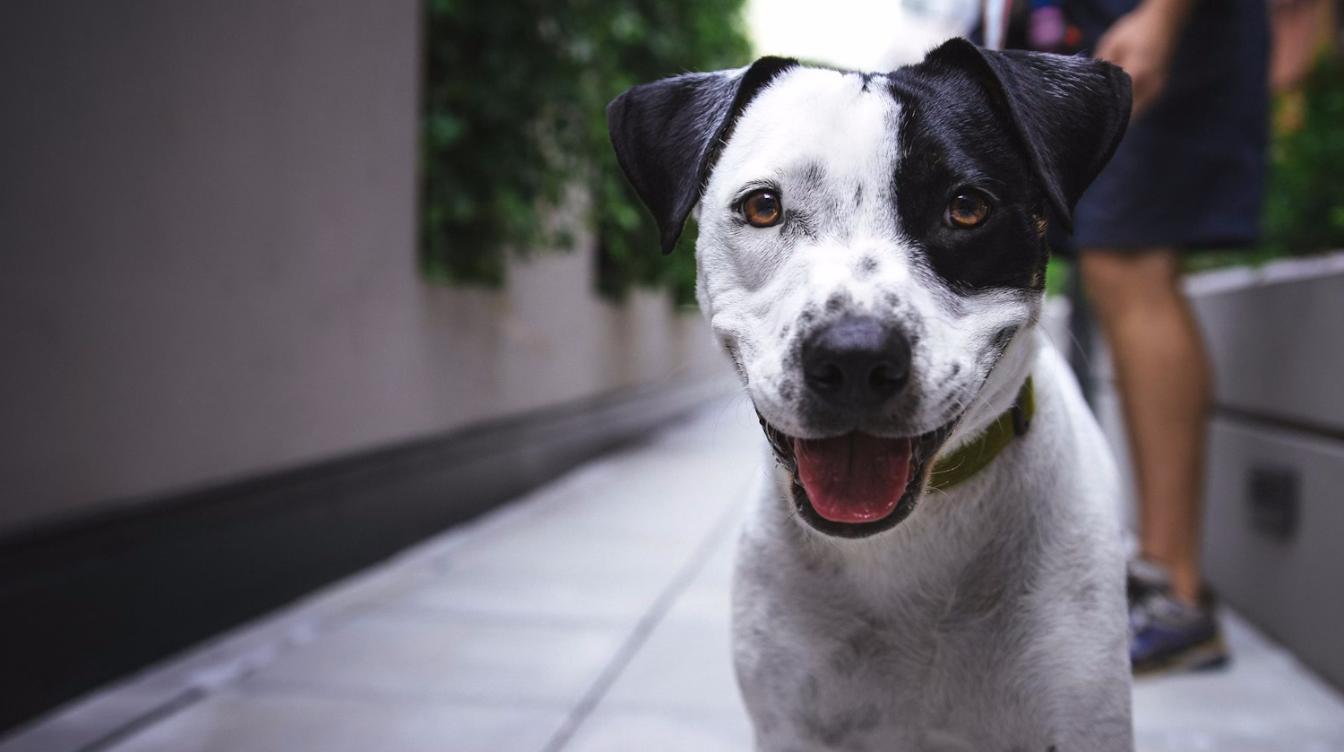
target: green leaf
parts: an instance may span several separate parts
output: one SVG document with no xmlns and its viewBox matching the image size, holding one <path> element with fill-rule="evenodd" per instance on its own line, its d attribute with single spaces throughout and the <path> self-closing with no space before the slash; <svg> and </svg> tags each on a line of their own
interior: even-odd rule
<svg viewBox="0 0 1344 752">
<path fill-rule="evenodd" d="M 687 0 L 680 2 L 577 0 L 561 3 L 524 0 L 508 3 L 466 3 L 459 0 L 431 0 L 425 5 L 426 27 L 422 165 L 423 174 L 422 267 L 427 278 L 468 284 L 500 284 L 509 252 L 522 253 L 572 245 L 565 229 L 551 230 L 550 214 L 567 189 L 585 187 L 591 198 L 591 217 L 600 256 L 597 286 L 603 293 L 617 298 L 637 284 L 669 288 L 679 302 L 691 299 L 694 288 L 693 228 L 688 227 L 679 251 L 666 258 L 658 253 L 656 228 L 618 171 L 607 136 L 604 109 L 609 99 L 633 84 L 683 72 L 739 66 L 748 62 L 750 48 L 742 28 L 742 0 Z"/>
</svg>

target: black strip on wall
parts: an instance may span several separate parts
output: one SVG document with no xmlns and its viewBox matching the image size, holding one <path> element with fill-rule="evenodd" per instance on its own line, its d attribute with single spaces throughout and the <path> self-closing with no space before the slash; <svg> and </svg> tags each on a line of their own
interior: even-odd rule
<svg viewBox="0 0 1344 752">
<path fill-rule="evenodd" d="M 725 392 L 723 381 L 636 391 L 571 404 L 442 436 L 220 487 L 128 506 L 138 511 L 70 524 L 0 541 L 0 729 L 10 729 L 63 702 L 293 600 L 322 585 L 371 565 L 418 541 L 476 515 Z"/>
<path fill-rule="evenodd" d="M 1230 405 L 1219 404 L 1214 407 L 1214 416 L 1247 424 L 1252 424 L 1262 427 L 1340 441 L 1344 441 L 1344 430 L 1338 426 L 1319 423 L 1297 418 L 1274 415 L 1262 411 L 1242 408 Z"/>
</svg>

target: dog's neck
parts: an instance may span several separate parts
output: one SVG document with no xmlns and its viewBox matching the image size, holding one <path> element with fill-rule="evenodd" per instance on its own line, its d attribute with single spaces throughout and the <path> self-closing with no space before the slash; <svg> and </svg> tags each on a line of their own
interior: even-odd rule
<svg viewBox="0 0 1344 752">
<path fill-rule="evenodd" d="M 1011 340 L 999 362 L 992 370 L 979 394 L 968 408 L 939 454 L 946 456 L 980 435 L 1004 413 L 1012 408 L 1036 358 L 1041 344 L 1041 337 L 1036 326 L 1022 328 Z"/>
</svg>

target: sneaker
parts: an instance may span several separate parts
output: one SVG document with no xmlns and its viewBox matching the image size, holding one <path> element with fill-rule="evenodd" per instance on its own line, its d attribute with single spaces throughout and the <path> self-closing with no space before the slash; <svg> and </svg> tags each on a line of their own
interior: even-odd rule
<svg viewBox="0 0 1344 752">
<path fill-rule="evenodd" d="M 1170 579 L 1165 569 L 1158 565 L 1141 558 L 1132 558 L 1127 564 L 1127 599 L 1131 608 L 1137 603 L 1145 598 L 1151 593 L 1170 589 Z"/>
<path fill-rule="evenodd" d="M 1214 612 L 1212 599 L 1203 593 L 1200 605 L 1190 605 L 1176 598 L 1172 593 L 1165 572 L 1151 563 L 1138 560 L 1130 564 L 1128 580 L 1131 664 L 1135 675 L 1140 676 L 1217 668 L 1227 664 L 1229 657 Z"/>
</svg>

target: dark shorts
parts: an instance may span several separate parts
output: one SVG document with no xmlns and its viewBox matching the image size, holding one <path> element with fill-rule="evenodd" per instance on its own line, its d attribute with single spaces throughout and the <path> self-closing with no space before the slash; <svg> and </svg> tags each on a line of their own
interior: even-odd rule
<svg viewBox="0 0 1344 752">
<path fill-rule="evenodd" d="M 1258 240 L 1266 170 L 1268 127 L 1268 67 L 1269 35 L 1265 0 L 1202 0 L 1194 11 L 1175 56 L 1165 88 L 1158 101 L 1131 124 L 1114 157 L 1079 202 L 1074 217 L 1074 245 L 1080 248 L 1122 250 L 1159 246 L 1189 249 L 1245 245 Z M 1087 39 L 1095 40 L 1112 21 L 1135 5 L 1127 0 L 1093 0 L 1066 5 Z"/>
</svg>

